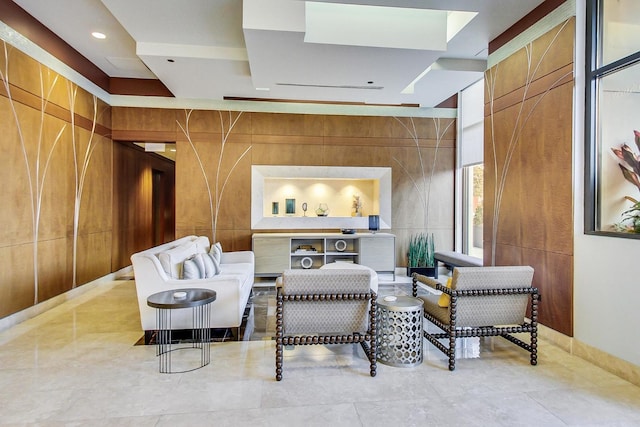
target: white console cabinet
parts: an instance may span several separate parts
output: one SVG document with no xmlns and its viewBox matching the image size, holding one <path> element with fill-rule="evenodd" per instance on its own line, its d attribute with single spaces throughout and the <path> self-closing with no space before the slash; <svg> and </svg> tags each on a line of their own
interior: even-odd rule
<svg viewBox="0 0 640 427">
<path fill-rule="evenodd" d="M 367 266 L 378 272 L 395 273 L 395 235 L 386 233 L 364 233 L 352 234 L 330 233 L 257 233 L 252 236 L 252 243 L 255 260 L 255 274 L 259 277 L 279 276 L 285 269 L 297 269 L 318 268 L 327 263 L 338 262 L 355 263 Z"/>
</svg>

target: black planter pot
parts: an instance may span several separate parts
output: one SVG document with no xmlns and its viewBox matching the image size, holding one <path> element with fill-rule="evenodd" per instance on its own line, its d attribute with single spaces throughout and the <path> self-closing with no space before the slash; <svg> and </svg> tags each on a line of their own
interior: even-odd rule
<svg viewBox="0 0 640 427">
<path fill-rule="evenodd" d="M 407 267 L 407 274 L 410 278 L 414 272 L 424 276 L 433 277 L 434 279 L 438 279 L 438 267 Z"/>
</svg>

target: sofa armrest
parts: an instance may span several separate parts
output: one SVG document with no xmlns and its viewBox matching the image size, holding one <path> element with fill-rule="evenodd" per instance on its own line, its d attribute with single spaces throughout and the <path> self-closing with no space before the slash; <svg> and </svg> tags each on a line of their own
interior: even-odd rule
<svg viewBox="0 0 640 427">
<path fill-rule="evenodd" d="M 221 263 L 224 264 L 245 263 L 249 263 L 254 264 L 254 253 L 251 251 L 236 251 L 232 252 L 223 252 L 222 254 Z"/>
</svg>

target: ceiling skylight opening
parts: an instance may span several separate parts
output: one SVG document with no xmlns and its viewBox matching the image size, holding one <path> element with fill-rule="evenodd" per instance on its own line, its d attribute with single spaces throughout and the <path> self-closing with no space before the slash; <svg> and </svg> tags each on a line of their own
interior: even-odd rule
<svg viewBox="0 0 640 427">
<path fill-rule="evenodd" d="M 106 39 L 106 35 L 104 33 L 95 31 L 90 34 L 95 38 L 101 40 Z"/>
<path fill-rule="evenodd" d="M 306 1 L 305 6 L 305 42 L 312 43 L 391 48 L 441 51 L 446 51 L 447 35 L 447 11 L 423 9 L 320 2 Z"/>
<path fill-rule="evenodd" d="M 471 20 L 475 18 L 478 14 L 477 12 L 457 11 L 449 11 L 447 14 L 447 43 L 464 28 Z"/>
</svg>

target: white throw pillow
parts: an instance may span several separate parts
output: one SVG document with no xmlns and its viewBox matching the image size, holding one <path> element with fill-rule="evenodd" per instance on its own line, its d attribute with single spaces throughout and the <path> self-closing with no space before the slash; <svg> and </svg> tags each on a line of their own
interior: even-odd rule
<svg viewBox="0 0 640 427">
<path fill-rule="evenodd" d="M 197 252 L 196 245 L 192 242 L 187 243 L 160 253 L 158 255 L 159 260 L 166 274 L 173 279 L 179 279 L 183 276 L 182 271 L 184 260 Z"/>
<path fill-rule="evenodd" d="M 219 265 L 221 262 L 222 252 L 222 248 L 220 242 L 216 242 L 211 248 L 210 252 L 213 256 L 214 258 L 217 262 Z"/>
<path fill-rule="evenodd" d="M 182 275 L 182 279 L 198 279 L 202 278 L 200 268 L 199 270 L 198 264 L 196 260 L 197 255 L 195 255 L 183 261 Z"/>
<path fill-rule="evenodd" d="M 198 236 L 193 242 L 196 244 L 198 253 L 203 253 L 203 254 L 209 251 L 210 249 L 210 242 L 207 236 Z"/>
<path fill-rule="evenodd" d="M 217 274 L 216 271 L 216 267 L 214 262 L 213 257 L 210 253 L 207 253 L 203 254 L 199 254 L 201 255 L 204 266 L 205 272 L 203 277 L 208 278 L 210 278 Z"/>
<path fill-rule="evenodd" d="M 205 257 L 210 259 L 212 264 L 213 264 L 213 275 L 217 275 L 221 273 L 221 270 L 220 263 L 213 254 L 213 253 L 209 252 L 211 253 L 205 254 Z"/>
</svg>

